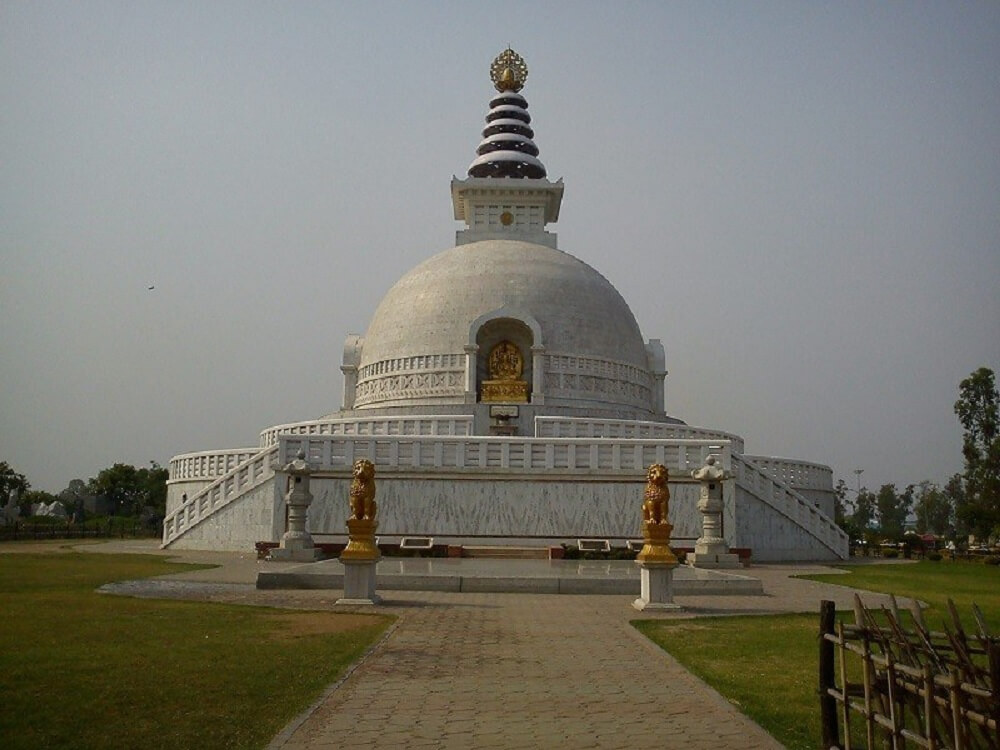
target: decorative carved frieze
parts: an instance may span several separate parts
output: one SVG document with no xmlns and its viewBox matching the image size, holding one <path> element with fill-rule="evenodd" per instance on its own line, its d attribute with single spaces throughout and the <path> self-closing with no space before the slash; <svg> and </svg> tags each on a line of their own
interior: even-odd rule
<svg viewBox="0 0 1000 750">
<path fill-rule="evenodd" d="M 451 372 L 417 373 L 389 375 L 359 383 L 357 389 L 356 404 L 360 406 L 376 402 L 400 399 L 418 399 L 432 397 L 447 397 L 452 396 L 460 398 L 464 393 L 464 372 L 459 371 Z"/>
<path fill-rule="evenodd" d="M 652 378 L 648 372 L 631 364 L 596 358 L 554 354 L 544 355 L 547 388 L 546 392 L 552 395 L 565 395 L 623 402 L 649 409 L 652 403 Z"/>
</svg>

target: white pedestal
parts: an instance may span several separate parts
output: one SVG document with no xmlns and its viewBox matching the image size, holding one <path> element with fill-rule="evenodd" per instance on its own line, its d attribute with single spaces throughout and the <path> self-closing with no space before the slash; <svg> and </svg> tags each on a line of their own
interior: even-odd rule
<svg viewBox="0 0 1000 750">
<path fill-rule="evenodd" d="M 342 561 L 345 569 L 344 578 L 344 596 L 336 601 L 336 604 L 367 605 L 375 605 L 380 603 L 381 599 L 376 592 L 376 567 L 377 561 Z"/>
<path fill-rule="evenodd" d="M 737 568 L 741 566 L 738 555 L 726 552 L 714 552 L 700 553 L 696 551 L 687 556 L 686 561 L 690 566 L 705 569 Z"/>
<path fill-rule="evenodd" d="M 641 596 L 633 602 L 633 607 L 641 611 L 649 610 L 654 611 L 679 610 L 681 606 L 673 602 L 673 570 L 676 564 L 651 564 L 639 563 L 640 567 L 641 589 Z"/>
<path fill-rule="evenodd" d="M 281 546 L 270 551 L 269 558 L 275 561 L 291 561 L 312 562 L 323 558 L 323 552 L 315 547 L 311 538 L 289 538 L 289 533 L 281 541 Z"/>
</svg>

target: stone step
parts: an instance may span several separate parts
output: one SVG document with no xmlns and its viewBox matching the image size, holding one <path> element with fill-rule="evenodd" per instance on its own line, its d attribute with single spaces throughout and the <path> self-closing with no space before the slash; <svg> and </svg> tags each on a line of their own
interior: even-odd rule
<svg viewBox="0 0 1000 750">
<path fill-rule="evenodd" d="M 494 546 L 462 546 L 462 557 L 469 558 L 514 559 L 541 559 L 546 560 L 550 559 L 550 552 L 548 547 L 516 547 Z"/>
</svg>

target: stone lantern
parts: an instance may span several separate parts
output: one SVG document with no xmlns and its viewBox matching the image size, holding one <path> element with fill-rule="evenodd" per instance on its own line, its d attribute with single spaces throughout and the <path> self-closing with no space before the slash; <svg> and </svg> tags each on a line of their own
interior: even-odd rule
<svg viewBox="0 0 1000 750">
<path fill-rule="evenodd" d="M 696 542 L 694 552 L 687 557 L 688 563 L 694 567 L 705 568 L 735 568 L 739 566 L 738 555 L 729 553 L 728 545 L 721 532 L 721 517 L 723 509 L 723 481 L 730 478 L 731 474 L 718 465 L 716 455 L 710 455 L 706 458 L 704 466 L 692 472 L 692 477 L 700 482 L 701 486 L 697 508 L 702 514 L 702 535 Z"/>
<path fill-rule="evenodd" d="M 288 508 L 288 529 L 281 538 L 280 547 L 271 551 L 270 556 L 272 560 L 309 562 L 317 560 L 322 556 L 322 552 L 315 547 L 311 536 L 307 529 L 307 511 L 313 497 L 310 491 L 310 476 L 313 469 L 305 459 L 305 453 L 300 450 L 295 459 L 277 470 L 289 476 L 290 486 L 285 498 Z"/>
</svg>

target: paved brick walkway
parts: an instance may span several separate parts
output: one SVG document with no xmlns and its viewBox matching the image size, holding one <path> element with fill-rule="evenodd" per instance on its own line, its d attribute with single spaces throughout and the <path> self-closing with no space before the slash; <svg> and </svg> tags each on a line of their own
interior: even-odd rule
<svg viewBox="0 0 1000 750">
<path fill-rule="evenodd" d="M 627 622 L 638 615 L 621 597 L 459 594 L 395 593 L 385 609 L 402 615 L 395 630 L 345 682 L 327 696 L 293 733 L 277 738 L 272 747 L 293 750 L 337 748 L 347 745 L 366 748 L 595 748 L 675 746 L 689 748 L 777 748 L 781 745 L 634 630 Z"/>
<path fill-rule="evenodd" d="M 271 742 L 274 750 L 331 750 L 335 748 L 615 748 L 682 747 L 686 750 L 781 748 L 775 739 L 628 625 L 635 617 L 695 617 L 699 615 L 818 611 L 820 599 L 833 599 L 841 609 L 851 607 L 852 589 L 791 578 L 793 574 L 831 571 L 821 566 L 762 565 L 744 571 L 763 580 L 765 595 L 677 597 L 685 611 L 652 615 L 633 611 L 628 597 L 386 591 L 386 604 L 377 610 L 400 616 L 392 631 L 353 672 Z M 250 558 L 187 552 L 182 559 L 218 562 L 221 568 L 169 576 L 166 590 L 134 591 L 137 595 L 168 596 L 298 608 L 331 609 L 339 591 L 259 591 L 248 585 L 259 566 Z M 865 603 L 875 604 L 884 597 L 865 593 Z"/>
</svg>

